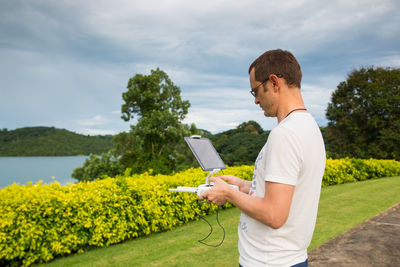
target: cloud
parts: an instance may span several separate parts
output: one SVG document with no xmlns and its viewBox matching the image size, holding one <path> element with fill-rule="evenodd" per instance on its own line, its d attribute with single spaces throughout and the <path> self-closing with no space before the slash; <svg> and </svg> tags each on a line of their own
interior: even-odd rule
<svg viewBox="0 0 400 267">
<path fill-rule="evenodd" d="M 83 120 L 78 120 L 78 124 L 84 126 L 91 126 L 106 125 L 109 120 L 105 118 L 100 115 L 97 115 L 89 119 Z"/>
<path fill-rule="evenodd" d="M 327 122 L 325 117 L 325 113 L 327 108 L 327 105 L 330 101 L 332 93 L 336 88 L 325 88 L 318 86 L 308 84 L 304 84 L 301 89 L 303 97 L 304 102 L 307 109 L 314 117 L 316 119 L 320 126 L 326 126 Z"/>
<path fill-rule="evenodd" d="M 231 61 L 240 58 L 251 58 L 268 48 L 285 46 L 301 54 L 313 52 L 328 46 L 347 43 L 363 36 L 393 38 L 393 33 L 400 32 L 397 26 L 400 19 L 396 15 L 400 5 L 395 1 L 310 1 L 229 1 L 193 1 L 189 3 L 182 1 L 116 1 L 111 4 L 107 1 L 46 1 L 10 4 L 12 11 L 5 9 L 3 20 L 18 30 L 22 34 L 12 35 L 18 44 L 33 45 L 38 49 L 40 43 L 44 49 L 58 50 L 58 48 L 76 52 L 81 56 L 119 60 L 130 59 L 183 63 L 188 60 L 193 60 L 204 70 L 206 62 L 221 65 L 217 60 L 222 59 Z M 27 38 L 32 42 L 21 42 Z M 26 19 L 20 21 L 19 16 Z"/>
<path fill-rule="evenodd" d="M 400 55 L 398 54 L 393 54 L 395 55 L 384 56 L 381 58 L 376 59 L 375 62 L 371 62 L 370 64 L 379 67 L 377 66 L 388 67 L 399 68 L 400 66 Z"/>
</svg>

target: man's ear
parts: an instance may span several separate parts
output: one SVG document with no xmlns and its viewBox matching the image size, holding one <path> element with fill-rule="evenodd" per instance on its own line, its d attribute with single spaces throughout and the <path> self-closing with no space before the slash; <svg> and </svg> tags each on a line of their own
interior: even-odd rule
<svg viewBox="0 0 400 267">
<path fill-rule="evenodd" d="M 273 89 L 275 93 L 279 91 L 281 85 L 281 81 L 279 79 L 276 75 L 271 74 L 270 77 L 271 83 L 272 81 Z"/>
</svg>

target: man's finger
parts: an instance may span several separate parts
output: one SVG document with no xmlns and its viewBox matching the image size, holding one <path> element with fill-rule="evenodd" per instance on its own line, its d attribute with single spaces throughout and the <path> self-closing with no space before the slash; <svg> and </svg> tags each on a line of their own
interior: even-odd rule
<svg viewBox="0 0 400 267">
<path fill-rule="evenodd" d="M 210 180 L 212 182 L 216 182 L 222 180 L 218 177 L 211 177 Z"/>
<path fill-rule="evenodd" d="M 229 181 L 228 177 L 227 177 L 224 175 L 217 177 L 225 181 Z"/>
<path fill-rule="evenodd" d="M 209 190 L 205 192 L 201 195 L 199 197 L 200 200 L 207 199 L 208 197 L 209 191 L 208 193 Z"/>
</svg>

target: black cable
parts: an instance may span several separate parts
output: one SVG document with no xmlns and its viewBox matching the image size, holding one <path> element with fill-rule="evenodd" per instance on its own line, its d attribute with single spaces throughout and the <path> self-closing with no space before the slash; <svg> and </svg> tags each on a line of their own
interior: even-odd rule
<svg viewBox="0 0 400 267">
<path fill-rule="evenodd" d="M 203 216 L 196 212 L 192 205 L 190 205 L 194 212 L 210 226 L 210 231 L 208 235 L 202 239 L 198 240 L 198 242 L 203 244 L 207 246 L 214 247 L 219 247 L 224 242 L 225 236 L 225 230 L 223 226 L 220 223 L 218 213 L 219 215 L 219 206 L 218 206 L 216 214 L 217 222 L 220 227 L 223 231 L 223 237 L 220 243 L 216 245 L 211 245 L 204 242 L 212 233 L 213 232 L 213 228 L 212 226 Z M 199 202 L 197 203 L 201 204 L 205 203 L 205 201 L 203 202 Z M 195 203 L 194 201 L 193 203 Z"/>
</svg>

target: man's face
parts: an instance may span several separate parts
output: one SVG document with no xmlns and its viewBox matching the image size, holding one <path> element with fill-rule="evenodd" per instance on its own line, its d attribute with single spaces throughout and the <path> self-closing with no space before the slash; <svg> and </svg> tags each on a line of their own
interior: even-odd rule
<svg viewBox="0 0 400 267">
<path fill-rule="evenodd" d="M 264 115 L 268 117 L 276 117 L 277 112 L 276 99 L 276 95 L 274 92 L 272 84 L 270 80 L 268 80 L 262 84 L 262 82 L 258 81 L 255 80 L 255 69 L 253 68 L 250 73 L 250 85 L 252 89 L 256 96 L 255 99 L 255 104 L 260 106 L 260 108 L 264 111 Z"/>
</svg>

